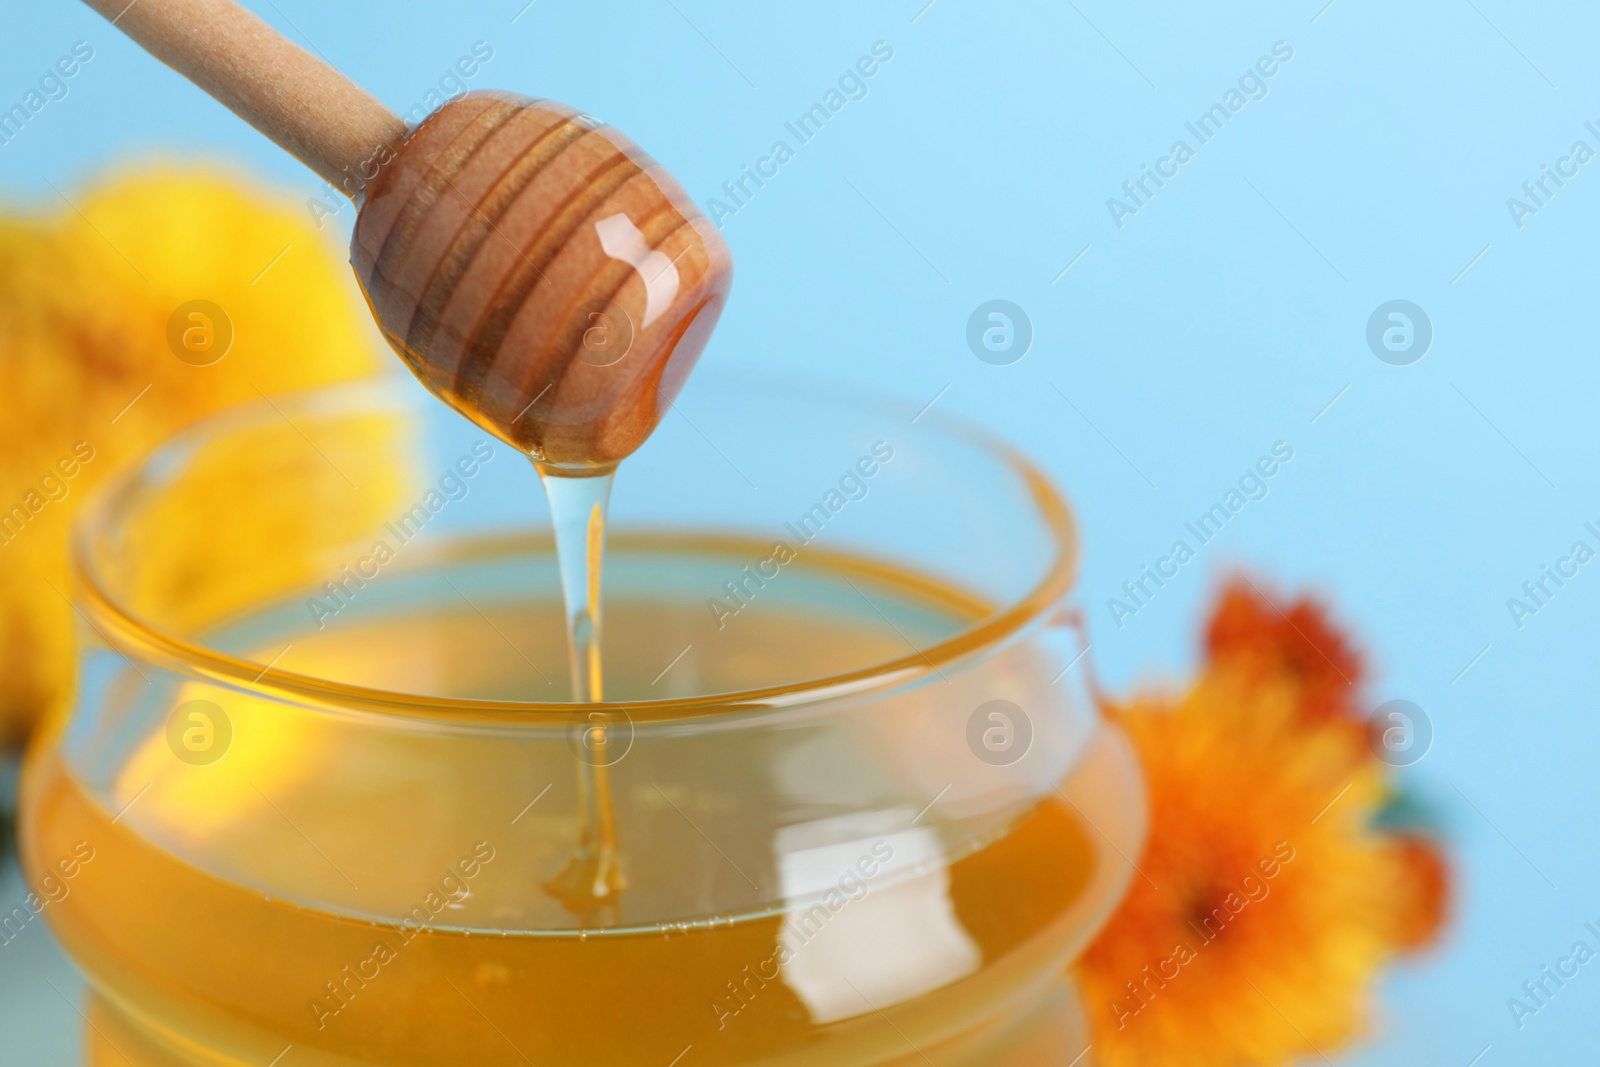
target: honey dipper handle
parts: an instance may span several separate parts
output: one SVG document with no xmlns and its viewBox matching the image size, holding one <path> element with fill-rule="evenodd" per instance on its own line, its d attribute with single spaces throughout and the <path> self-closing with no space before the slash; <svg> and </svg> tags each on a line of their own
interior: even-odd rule
<svg viewBox="0 0 1600 1067">
<path fill-rule="evenodd" d="M 84 0 L 144 48 L 218 100 L 345 193 L 353 198 L 407 131 L 401 119 L 327 63 L 292 42 L 232 0 Z"/>
</svg>

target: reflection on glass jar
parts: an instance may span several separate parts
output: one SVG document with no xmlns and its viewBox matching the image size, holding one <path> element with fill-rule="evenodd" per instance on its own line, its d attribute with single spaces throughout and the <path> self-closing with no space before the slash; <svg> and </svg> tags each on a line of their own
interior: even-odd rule
<svg viewBox="0 0 1600 1067">
<path fill-rule="evenodd" d="M 606 705 L 569 704 L 559 580 L 532 467 L 404 382 L 322 393 L 223 416 L 173 443 L 101 495 L 77 532 L 78 597 L 86 620 L 76 702 L 35 743 L 24 782 L 23 856 L 32 877 L 87 848 L 94 856 L 45 915 L 93 984 L 92 1062 L 424 1065 L 469 1064 L 1067 1064 L 1084 1049 L 1082 1022 L 1065 971 L 1122 893 L 1144 833 L 1142 787 L 1126 746 L 1083 695 L 1078 639 L 1061 614 L 1077 551 L 1066 507 L 1030 465 L 974 432 L 882 405 L 810 398 L 800 390 L 704 388 L 619 475 L 605 574 Z M 600 760 L 609 776 L 623 886 L 614 900 L 586 909 L 549 892 L 582 827 L 579 763 Z"/>
</svg>

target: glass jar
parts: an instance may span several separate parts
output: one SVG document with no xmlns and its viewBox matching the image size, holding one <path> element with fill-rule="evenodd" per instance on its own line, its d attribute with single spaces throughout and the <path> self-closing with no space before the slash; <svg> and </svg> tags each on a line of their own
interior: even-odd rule
<svg viewBox="0 0 1600 1067">
<path fill-rule="evenodd" d="M 565 640 L 548 514 L 532 465 L 405 382 L 387 380 L 253 405 L 200 424 L 122 475 L 84 511 L 75 534 L 76 597 L 83 625 L 76 695 L 37 735 L 23 779 L 22 856 L 45 918 L 90 979 L 90 1062 L 311 1065 L 570 1064 L 1068 1064 L 1086 1043 L 1067 968 L 1122 894 L 1144 834 L 1143 788 L 1127 745 L 1086 696 L 1081 641 L 1061 603 L 1073 580 L 1077 544 L 1066 505 L 1030 463 L 972 428 L 878 401 L 699 381 L 617 479 L 603 581 L 606 704 L 568 703 Z M 575 901 L 559 884 L 599 804 L 614 824 L 623 888 L 606 900 Z"/>
</svg>

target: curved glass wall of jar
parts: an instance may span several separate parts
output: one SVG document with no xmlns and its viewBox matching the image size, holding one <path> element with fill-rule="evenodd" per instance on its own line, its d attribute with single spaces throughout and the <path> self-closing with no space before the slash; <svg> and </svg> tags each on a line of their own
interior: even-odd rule
<svg viewBox="0 0 1600 1067">
<path fill-rule="evenodd" d="M 76 535 L 77 596 L 84 620 L 77 697 L 36 740 L 24 779 L 23 854 L 31 878 L 78 872 L 47 917 L 96 990 L 94 1037 L 148 1062 L 270 1061 L 291 1045 L 299 1063 L 670 1062 L 689 1046 L 699 1063 L 891 1064 L 938 1052 L 941 1062 L 1006 1064 L 1083 1048 L 1065 970 L 1122 894 L 1144 834 L 1143 788 L 1126 746 L 1085 693 L 1082 643 L 1064 607 L 1078 551 L 1069 509 L 1033 465 L 976 430 L 890 404 L 778 386 L 697 382 L 618 477 L 607 538 L 602 642 L 607 704 L 568 703 L 563 619 L 546 504 L 530 463 L 404 382 L 378 382 L 247 407 L 198 426 L 122 476 L 86 510 Z M 621 890 L 586 903 L 558 890 L 595 803 L 612 806 Z"/>
</svg>

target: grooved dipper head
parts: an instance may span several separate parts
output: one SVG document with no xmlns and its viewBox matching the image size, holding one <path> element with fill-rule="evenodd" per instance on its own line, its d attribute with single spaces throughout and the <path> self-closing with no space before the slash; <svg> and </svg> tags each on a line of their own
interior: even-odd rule
<svg viewBox="0 0 1600 1067">
<path fill-rule="evenodd" d="M 474 92 L 443 105 L 403 141 L 368 189 L 352 238 L 352 263 L 383 334 L 427 388 L 488 431 L 543 463 L 575 471 L 607 469 L 634 451 L 655 428 L 704 347 L 724 304 L 732 279 L 731 254 L 716 230 L 669 174 L 620 133 L 562 105 L 498 92 Z"/>
</svg>

